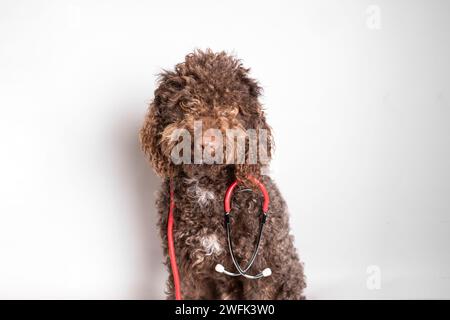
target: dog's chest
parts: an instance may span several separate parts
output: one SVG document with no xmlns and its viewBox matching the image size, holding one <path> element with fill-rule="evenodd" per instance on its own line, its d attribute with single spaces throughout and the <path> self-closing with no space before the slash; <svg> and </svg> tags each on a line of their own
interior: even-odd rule
<svg viewBox="0 0 450 320">
<path fill-rule="evenodd" d="M 206 186 L 201 184 L 196 181 L 189 181 L 190 183 L 184 186 L 182 193 L 185 195 L 178 207 L 180 220 L 178 226 L 177 236 L 181 243 L 189 247 L 187 250 L 190 254 L 193 265 L 200 264 L 209 260 L 214 259 L 227 251 L 227 240 L 224 223 L 224 208 L 223 203 L 225 190 L 216 185 L 210 185 Z M 259 220 L 259 197 L 252 193 L 238 190 L 233 197 L 232 206 L 232 216 L 233 232 L 236 240 L 235 244 L 247 249 L 241 242 L 249 240 L 253 242 L 254 232 L 257 228 Z M 247 252 L 241 252 L 245 257 Z"/>
</svg>

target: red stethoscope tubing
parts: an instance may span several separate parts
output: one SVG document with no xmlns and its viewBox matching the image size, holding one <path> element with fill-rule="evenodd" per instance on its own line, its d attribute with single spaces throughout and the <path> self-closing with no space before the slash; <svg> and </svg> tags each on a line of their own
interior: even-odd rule
<svg viewBox="0 0 450 320">
<path fill-rule="evenodd" d="M 174 286 L 175 294 L 175 300 L 182 300 L 179 273 L 177 264 L 176 259 L 175 249 L 173 235 L 173 228 L 174 218 L 173 218 L 175 206 L 174 197 L 174 189 L 173 182 L 171 179 L 170 184 L 170 200 L 168 220 L 167 228 L 168 250 L 169 254 Z"/>
<path fill-rule="evenodd" d="M 263 183 L 262 183 L 257 179 L 255 177 L 248 175 L 247 179 L 256 185 L 260 190 L 263 195 L 264 200 L 262 205 L 262 209 L 264 213 L 267 213 L 269 209 L 269 197 L 268 192 Z M 235 180 L 228 188 L 225 194 L 224 201 L 224 208 L 225 212 L 229 213 L 231 210 L 231 200 L 233 193 L 234 189 L 235 189 L 239 182 L 239 180 Z"/>
</svg>

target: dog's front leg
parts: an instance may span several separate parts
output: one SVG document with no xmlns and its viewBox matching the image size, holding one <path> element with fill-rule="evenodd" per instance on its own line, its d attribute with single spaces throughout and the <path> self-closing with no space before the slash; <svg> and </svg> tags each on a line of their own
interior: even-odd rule
<svg viewBox="0 0 450 320">
<path fill-rule="evenodd" d="M 217 299 L 217 292 L 216 288 L 214 284 L 211 280 L 207 279 L 203 279 L 199 280 L 195 275 L 191 275 L 187 274 L 181 278 L 181 294 L 183 300 L 208 300 Z M 173 282 L 173 277 L 174 276 L 170 275 L 167 281 L 166 300 L 175 300 L 175 292 Z"/>
<path fill-rule="evenodd" d="M 244 299 L 249 300 L 303 300 L 305 298 L 302 292 L 304 288 L 304 280 L 301 272 L 297 272 L 283 274 L 281 277 L 267 278 L 263 278 L 256 280 L 250 280 L 246 279 L 244 284 L 245 288 L 245 292 Z"/>
</svg>

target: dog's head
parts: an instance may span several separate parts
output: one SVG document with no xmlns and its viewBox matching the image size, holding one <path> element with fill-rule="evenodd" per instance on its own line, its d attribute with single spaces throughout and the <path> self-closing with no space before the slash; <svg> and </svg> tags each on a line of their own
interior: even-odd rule
<svg viewBox="0 0 450 320">
<path fill-rule="evenodd" d="M 186 56 L 185 62 L 177 64 L 174 71 L 165 71 L 160 76 L 154 99 L 150 106 L 144 125 L 140 133 L 142 147 L 157 173 L 163 177 L 173 176 L 182 171 L 191 175 L 199 173 L 204 175 L 216 173 L 226 168 L 234 170 L 237 177 L 243 178 L 249 174 L 256 176 L 260 176 L 262 166 L 266 165 L 271 158 L 272 138 L 270 128 L 267 123 L 261 105 L 258 100 L 261 90 L 257 82 L 249 77 L 249 69 L 244 68 L 239 60 L 223 52 L 217 53 L 208 50 L 195 52 Z"/>
</svg>

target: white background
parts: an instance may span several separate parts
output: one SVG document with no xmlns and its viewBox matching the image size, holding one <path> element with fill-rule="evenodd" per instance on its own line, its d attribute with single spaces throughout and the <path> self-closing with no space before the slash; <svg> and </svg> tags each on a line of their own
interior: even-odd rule
<svg viewBox="0 0 450 320">
<path fill-rule="evenodd" d="M 165 277 L 153 195 L 159 184 L 139 148 L 138 132 L 155 87 L 155 76 L 162 68 L 169 69 L 195 48 L 209 48 L 236 53 L 265 88 L 264 101 L 277 145 L 272 171 L 289 205 L 296 243 L 306 268 L 309 298 L 450 298 L 450 125 L 450 35 L 450 4 L 446 1 L 250 1 L 0 1 L 0 298 L 163 298 Z M 366 286 L 372 275 L 370 265 L 380 269 L 380 289 Z"/>
</svg>

